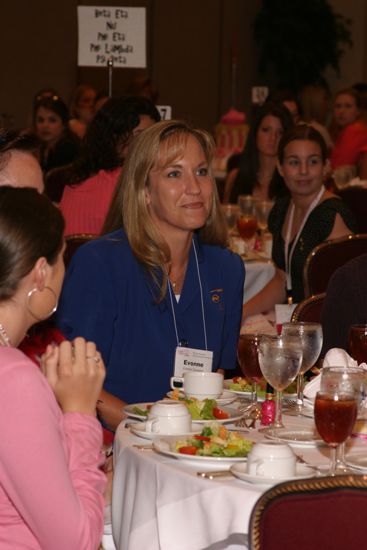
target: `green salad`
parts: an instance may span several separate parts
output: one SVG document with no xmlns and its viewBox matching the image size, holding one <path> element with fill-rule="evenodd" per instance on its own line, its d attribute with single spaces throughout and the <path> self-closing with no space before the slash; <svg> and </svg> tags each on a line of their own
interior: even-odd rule
<svg viewBox="0 0 367 550">
<path fill-rule="evenodd" d="M 200 434 L 192 437 L 176 441 L 175 446 L 175 451 L 182 454 L 202 456 L 223 457 L 247 457 L 254 443 L 244 438 L 237 432 L 228 430 L 223 425 L 213 424 L 204 428 Z"/>
<path fill-rule="evenodd" d="M 193 420 L 225 420 L 229 418 L 229 414 L 217 406 L 217 401 L 212 399 L 199 400 L 195 399 L 183 398 L 182 400 L 187 407 L 191 415 Z M 143 417 L 147 417 L 151 404 L 145 410 L 137 406 L 133 406 L 133 413 Z"/>
</svg>

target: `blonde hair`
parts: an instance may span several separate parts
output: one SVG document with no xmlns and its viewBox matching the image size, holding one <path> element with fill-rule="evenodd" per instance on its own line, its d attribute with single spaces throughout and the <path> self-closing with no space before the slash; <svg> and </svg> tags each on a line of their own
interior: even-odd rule
<svg viewBox="0 0 367 550">
<path fill-rule="evenodd" d="M 203 130 L 193 128 L 186 122 L 173 120 L 160 122 L 147 129 L 134 139 L 126 159 L 114 198 L 115 221 L 110 219 L 110 229 L 116 228 L 117 222 L 121 228 L 122 221 L 129 243 L 136 258 L 148 271 L 159 289 L 159 301 L 163 298 L 166 292 L 168 275 L 166 269 L 171 260 L 171 253 L 168 245 L 153 222 L 148 209 L 146 198 L 146 189 L 149 183 L 149 174 L 154 167 L 163 167 L 171 164 L 176 159 L 182 156 L 185 150 L 188 138 L 193 137 L 199 142 L 209 166 L 209 174 L 212 178 L 211 169 L 214 147 L 214 142 L 210 134 Z M 197 231 L 203 243 L 223 246 L 227 246 L 227 227 L 221 209 L 214 179 L 213 182 L 213 196 L 211 210 L 204 226 Z"/>
</svg>

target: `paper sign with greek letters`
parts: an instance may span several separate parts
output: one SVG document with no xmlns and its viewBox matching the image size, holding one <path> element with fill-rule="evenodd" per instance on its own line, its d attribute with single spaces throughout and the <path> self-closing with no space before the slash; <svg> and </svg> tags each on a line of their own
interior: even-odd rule
<svg viewBox="0 0 367 550">
<path fill-rule="evenodd" d="M 146 9 L 142 7 L 137 8 L 131 7 L 78 6 L 78 66 L 99 66 L 106 67 L 109 60 L 113 61 L 113 67 L 127 67 L 146 68 Z"/>
</svg>

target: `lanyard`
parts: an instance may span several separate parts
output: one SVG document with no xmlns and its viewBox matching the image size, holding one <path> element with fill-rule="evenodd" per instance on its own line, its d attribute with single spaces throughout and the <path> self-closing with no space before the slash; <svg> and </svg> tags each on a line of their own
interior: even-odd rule
<svg viewBox="0 0 367 550">
<path fill-rule="evenodd" d="M 322 186 L 318 194 L 309 207 L 302 221 L 301 225 L 293 242 L 289 255 L 288 250 L 290 242 L 290 237 L 293 223 L 295 207 L 293 201 L 292 201 L 286 235 L 284 247 L 285 262 L 286 280 L 286 284 L 287 294 L 291 303 L 292 280 L 291 273 L 291 266 L 293 254 L 298 241 L 306 223 L 311 213 L 316 206 L 320 200 L 322 196 L 325 191 L 325 187 Z"/>
<path fill-rule="evenodd" d="M 200 272 L 195 244 L 195 240 L 193 238 L 193 247 L 195 258 L 196 265 L 199 284 L 201 301 L 201 308 L 202 312 L 203 326 L 205 346 L 205 350 L 208 350 L 207 341 L 205 314 L 203 298 L 203 293 Z M 175 312 L 172 295 L 172 290 L 170 281 L 169 280 L 168 288 L 170 297 L 171 307 L 174 325 L 177 343 L 177 346 L 180 346 L 180 340 L 178 334 Z"/>
</svg>

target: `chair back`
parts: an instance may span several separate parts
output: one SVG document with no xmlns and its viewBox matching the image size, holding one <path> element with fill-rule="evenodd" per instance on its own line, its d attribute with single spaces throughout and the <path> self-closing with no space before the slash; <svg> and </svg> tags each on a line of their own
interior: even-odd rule
<svg viewBox="0 0 367 550">
<path fill-rule="evenodd" d="M 366 543 L 366 529 L 363 511 L 367 502 L 367 476 L 359 475 L 342 475 L 333 477 L 320 477 L 301 480 L 290 481 L 274 486 L 262 495 L 257 502 L 251 514 L 249 532 L 249 549 L 254 550 L 282 550 L 287 549 L 308 550 L 318 550 L 322 548 L 333 550 L 342 550 L 363 547 Z"/>
<path fill-rule="evenodd" d="M 67 268 L 70 262 L 73 255 L 79 247 L 89 241 L 98 237 L 98 235 L 94 234 L 73 234 L 65 237 L 66 249 L 65 247 L 64 258 L 65 267 Z"/>
<path fill-rule="evenodd" d="M 314 322 L 321 323 L 321 315 L 323 304 L 325 299 L 326 293 L 321 293 L 321 294 L 310 296 L 312 297 L 307 298 L 298 304 L 294 310 L 291 319 L 292 322 Z"/>
<path fill-rule="evenodd" d="M 337 192 L 341 199 L 347 204 L 354 215 L 357 223 L 357 229 L 359 233 L 367 233 L 367 189 L 359 186 L 351 186 L 338 191 Z"/>
<path fill-rule="evenodd" d="M 307 297 L 325 292 L 330 278 L 336 269 L 340 267 L 350 260 L 367 252 L 367 234 L 359 234 L 357 235 L 351 235 L 322 243 L 315 247 L 310 253 L 305 263 L 303 275 L 304 280 L 305 296 Z"/>
</svg>

